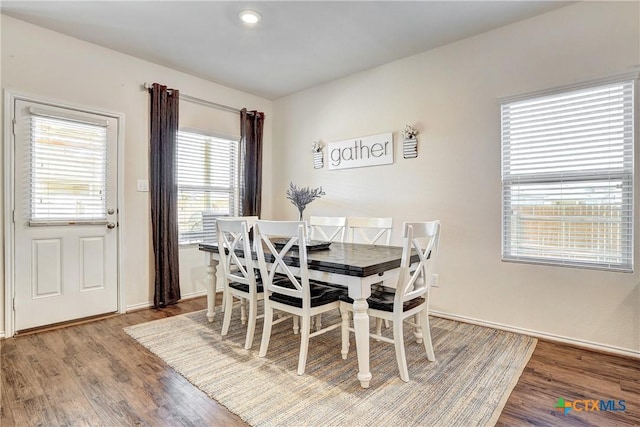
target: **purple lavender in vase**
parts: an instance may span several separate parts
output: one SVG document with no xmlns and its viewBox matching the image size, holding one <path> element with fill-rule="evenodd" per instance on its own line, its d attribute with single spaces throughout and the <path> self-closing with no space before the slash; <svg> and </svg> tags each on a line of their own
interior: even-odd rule
<svg viewBox="0 0 640 427">
<path fill-rule="evenodd" d="M 299 220 L 302 221 L 303 219 L 303 212 L 307 205 L 314 200 L 326 194 L 322 189 L 322 187 L 311 189 L 308 187 L 298 187 L 291 182 L 289 188 L 286 193 L 287 199 L 289 199 L 294 206 L 298 209 L 299 213 Z"/>
</svg>

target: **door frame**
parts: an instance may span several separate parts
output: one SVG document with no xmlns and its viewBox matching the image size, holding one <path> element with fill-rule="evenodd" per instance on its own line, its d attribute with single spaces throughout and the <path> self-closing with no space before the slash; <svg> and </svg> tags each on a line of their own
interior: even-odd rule
<svg viewBox="0 0 640 427">
<path fill-rule="evenodd" d="M 14 105 L 17 100 L 40 103 L 82 112 L 107 116 L 115 119 L 118 124 L 118 128 L 116 145 L 117 149 L 117 181 L 118 227 L 116 227 L 117 299 L 117 313 L 125 313 L 123 258 L 123 248 L 122 229 L 125 217 L 124 200 L 124 130 L 125 122 L 123 113 L 117 113 L 30 95 L 11 90 L 4 89 L 4 112 L 3 123 L 4 159 L 3 163 L 4 169 L 4 210 L 3 214 L 4 232 L 4 337 L 8 338 L 15 335 L 15 314 L 14 307 L 15 285 L 15 239 L 13 215 L 15 208 L 14 179 L 15 173 L 15 140 L 13 131 L 15 114 Z"/>
</svg>

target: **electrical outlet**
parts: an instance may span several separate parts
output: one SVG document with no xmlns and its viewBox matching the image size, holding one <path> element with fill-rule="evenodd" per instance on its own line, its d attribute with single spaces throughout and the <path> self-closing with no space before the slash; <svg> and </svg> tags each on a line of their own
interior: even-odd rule
<svg viewBox="0 0 640 427">
<path fill-rule="evenodd" d="M 137 191 L 140 192 L 148 192 L 149 190 L 149 181 L 145 179 L 138 179 L 137 182 Z"/>
<path fill-rule="evenodd" d="M 432 274 L 432 286 L 435 287 L 439 287 L 439 274 Z"/>
</svg>

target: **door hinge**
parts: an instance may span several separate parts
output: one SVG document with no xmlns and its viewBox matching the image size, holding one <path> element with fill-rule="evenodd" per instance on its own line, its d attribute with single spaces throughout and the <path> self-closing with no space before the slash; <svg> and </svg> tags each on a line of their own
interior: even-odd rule
<svg viewBox="0 0 640 427">
<path fill-rule="evenodd" d="M 12 300 L 12 306 L 14 312 L 16 310 L 16 306 L 15 297 L 13 297 Z"/>
<path fill-rule="evenodd" d="M 14 117 L 12 120 L 12 133 L 15 137 L 16 133 L 16 120 Z"/>
<path fill-rule="evenodd" d="M 12 213 L 12 222 L 15 223 L 15 210 L 13 210 Z"/>
</svg>

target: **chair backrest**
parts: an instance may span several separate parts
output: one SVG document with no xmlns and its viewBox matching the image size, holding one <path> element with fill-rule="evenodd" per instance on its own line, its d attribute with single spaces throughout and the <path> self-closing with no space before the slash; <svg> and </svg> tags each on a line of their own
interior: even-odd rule
<svg viewBox="0 0 640 427">
<path fill-rule="evenodd" d="M 267 293 L 278 293 L 302 299 L 304 309 L 310 308 L 310 298 L 309 275 L 307 263 L 307 248 L 306 221 L 273 221 L 259 220 L 254 227 L 255 238 L 258 239 L 257 250 L 257 256 L 264 288 Z M 285 263 L 284 259 L 289 251 L 297 252 L 299 260 L 299 272 L 295 276 L 290 266 Z M 282 279 L 274 280 L 276 273 L 286 275 L 290 281 L 284 287 Z M 271 240 L 276 239 L 284 244 L 277 245 Z"/>
<path fill-rule="evenodd" d="M 346 228 L 346 217 L 309 216 L 309 225 L 311 230 L 310 239 L 313 240 L 319 240 L 332 242 L 335 241 L 343 242 Z"/>
<path fill-rule="evenodd" d="M 396 289 L 396 303 L 401 303 L 425 295 L 429 290 L 432 283 L 438 256 L 440 234 L 441 226 L 439 220 L 424 222 L 404 222 L 403 227 L 403 251 L 400 272 Z M 411 257 L 414 250 L 419 258 L 415 269 L 411 268 Z"/>
<path fill-rule="evenodd" d="M 347 222 L 349 233 L 349 241 L 353 243 L 378 244 L 389 245 L 391 240 L 392 218 L 352 217 L 348 217 Z"/>
<path fill-rule="evenodd" d="M 225 216 L 221 217 L 217 217 L 220 219 L 227 220 L 244 220 L 247 222 L 249 230 L 253 229 L 252 228 L 259 219 L 259 217 L 257 216 Z"/>
<path fill-rule="evenodd" d="M 250 290 L 256 291 L 255 266 L 252 257 L 251 244 L 249 236 L 249 231 L 257 221 L 259 217 L 225 217 L 216 219 L 216 226 L 220 263 L 224 275 L 227 281 L 242 283 L 249 285 Z M 241 251 L 242 256 L 238 256 L 237 251 Z"/>
</svg>

